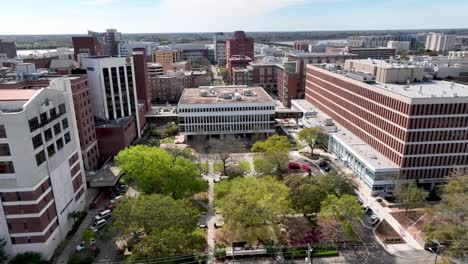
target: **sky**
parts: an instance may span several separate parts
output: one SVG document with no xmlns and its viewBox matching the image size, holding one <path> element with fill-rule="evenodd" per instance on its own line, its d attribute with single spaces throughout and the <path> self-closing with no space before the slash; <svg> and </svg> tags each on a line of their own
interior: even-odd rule
<svg viewBox="0 0 468 264">
<path fill-rule="evenodd" d="M 87 30 L 104 31 L 108 28 L 115 28 L 124 33 L 204 32 L 228 32 L 237 30 L 252 31 L 302 31 L 359 30 L 420 29 L 457 28 L 468 28 L 468 0 L 462 0 L 44 0 L 0 0 L 2 26 L 0 28 L 0 35 L 5 34 L 86 34 Z"/>
</svg>

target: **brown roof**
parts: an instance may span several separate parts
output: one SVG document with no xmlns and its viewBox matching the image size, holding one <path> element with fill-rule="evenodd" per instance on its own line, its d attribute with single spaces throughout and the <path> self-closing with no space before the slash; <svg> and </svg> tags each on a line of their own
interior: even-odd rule
<svg viewBox="0 0 468 264">
<path fill-rule="evenodd" d="M 179 104 L 215 104 L 238 103 L 265 102 L 274 102 L 271 96 L 261 87 L 241 87 L 217 86 L 213 87 L 217 94 L 218 95 L 206 96 L 202 96 L 200 92 L 210 92 L 211 87 L 203 88 L 192 88 L 184 89 L 183 93 L 180 99 Z M 226 99 L 222 99 L 224 98 L 220 95 L 224 93 L 238 93 L 242 96 L 242 100 Z M 244 96 L 244 91 L 252 92 L 256 95 L 250 96 Z"/>
<path fill-rule="evenodd" d="M 26 90 L 20 89 L 0 89 L 0 101 L 27 101 L 33 97 L 38 91 L 39 90 L 31 89 L 24 89 Z"/>
</svg>

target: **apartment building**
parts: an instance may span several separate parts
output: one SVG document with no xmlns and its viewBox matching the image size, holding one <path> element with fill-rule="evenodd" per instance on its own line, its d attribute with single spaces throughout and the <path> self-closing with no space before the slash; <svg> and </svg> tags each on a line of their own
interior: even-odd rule
<svg viewBox="0 0 468 264">
<path fill-rule="evenodd" d="M 181 51 L 177 49 L 173 50 L 157 50 L 153 51 L 152 58 L 153 56 L 153 62 L 163 64 L 168 63 L 172 63 L 181 61 L 182 55 L 181 56 Z"/>
<path fill-rule="evenodd" d="M 260 87 L 230 86 L 221 86 L 217 87 L 205 87 L 194 89 L 185 89 L 178 104 L 180 134 L 184 135 L 208 135 L 237 134 L 242 135 L 256 133 L 274 133 L 275 101 Z"/>
<path fill-rule="evenodd" d="M 421 82 L 405 84 L 379 83 L 367 83 L 347 77 L 345 71 L 329 70 L 308 64 L 307 69 L 306 100 L 337 123 L 343 130 L 331 135 L 328 149 L 342 159 L 371 190 L 380 195 L 391 195 L 395 184 L 399 182 L 418 182 L 428 188 L 446 180 L 446 176 L 455 170 L 468 168 L 468 138 L 465 132 L 468 120 L 468 86 L 442 81 Z"/>
<path fill-rule="evenodd" d="M 278 65 L 282 64 L 279 62 L 251 62 L 247 68 L 248 72 L 248 80 L 247 82 L 248 86 L 258 87 L 259 86 L 265 89 L 269 93 L 277 93 L 277 71 Z"/>
<path fill-rule="evenodd" d="M 77 129 L 72 96 L 69 85 L 69 80 L 54 80 L 54 88 L 28 89 L 24 90 L 14 89 L 0 89 L 0 151 L 1 155 L 0 168 L 0 237 L 4 238 L 6 243 L 5 250 L 8 255 L 13 255 L 27 251 L 39 252 L 47 259 L 51 258 L 55 250 L 72 228 L 73 220 L 69 215 L 73 212 L 82 211 L 86 205 L 84 201 L 86 190 L 84 170 L 80 150 L 79 137 Z"/>
<path fill-rule="evenodd" d="M 235 82 L 239 82 L 239 73 L 245 74 L 245 78 L 241 78 L 244 80 L 242 84 L 244 85 L 247 84 L 247 72 L 245 71 L 248 65 L 252 62 L 252 58 L 250 57 L 245 56 L 241 55 L 236 55 L 229 57 L 227 60 L 227 69 L 228 77 L 234 85 Z"/>
</svg>

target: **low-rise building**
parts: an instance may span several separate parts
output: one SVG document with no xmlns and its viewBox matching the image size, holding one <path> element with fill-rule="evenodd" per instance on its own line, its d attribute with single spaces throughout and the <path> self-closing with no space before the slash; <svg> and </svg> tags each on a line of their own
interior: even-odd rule
<svg viewBox="0 0 468 264">
<path fill-rule="evenodd" d="M 178 104 L 179 120 L 179 127 L 181 135 L 208 135 L 237 134 L 241 135 L 257 133 L 263 133 L 267 134 L 274 133 L 275 101 L 260 87 L 232 86 L 220 86 L 216 87 L 205 87 L 194 89 L 185 89 Z"/>
<path fill-rule="evenodd" d="M 387 46 L 387 48 L 391 48 L 395 49 L 397 54 L 399 54 L 403 52 L 407 52 L 410 50 L 410 46 L 411 42 L 409 41 L 388 41 Z"/>
<path fill-rule="evenodd" d="M 396 49 L 394 48 L 379 47 L 377 48 L 365 48 L 351 47 L 347 47 L 345 50 L 346 52 L 357 55 L 357 59 L 366 59 L 370 58 L 373 59 L 386 60 L 391 58 L 395 58 L 396 54 Z"/>
<path fill-rule="evenodd" d="M 181 51 L 177 49 L 160 49 L 162 50 L 157 50 L 153 51 L 152 56 L 154 64 L 155 63 L 165 64 L 166 63 L 172 63 L 181 61 L 182 58 Z"/>
</svg>

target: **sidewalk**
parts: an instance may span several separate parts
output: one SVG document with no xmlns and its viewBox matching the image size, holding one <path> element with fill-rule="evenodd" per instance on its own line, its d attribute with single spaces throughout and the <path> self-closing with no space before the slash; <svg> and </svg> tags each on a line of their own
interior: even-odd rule
<svg viewBox="0 0 468 264">
<path fill-rule="evenodd" d="M 358 187 L 357 193 L 372 209 L 380 219 L 385 219 L 396 232 L 402 237 L 406 244 L 402 244 L 388 245 L 382 242 L 375 234 L 375 229 L 373 234 L 385 250 L 390 254 L 396 257 L 402 258 L 419 260 L 427 258 L 433 258 L 433 255 L 425 250 L 413 237 L 406 229 L 402 227 L 398 221 L 390 214 L 390 208 L 384 207 L 376 201 L 376 197 L 372 197 L 369 188 L 361 181 L 355 177 L 353 177 Z M 315 153 L 329 157 L 336 167 L 341 169 L 344 172 L 352 175 L 351 170 L 341 164 L 335 162 L 335 158 L 332 154 L 319 150 L 315 150 Z M 302 155 L 302 157 L 307 158 Z"/>
</svg>

